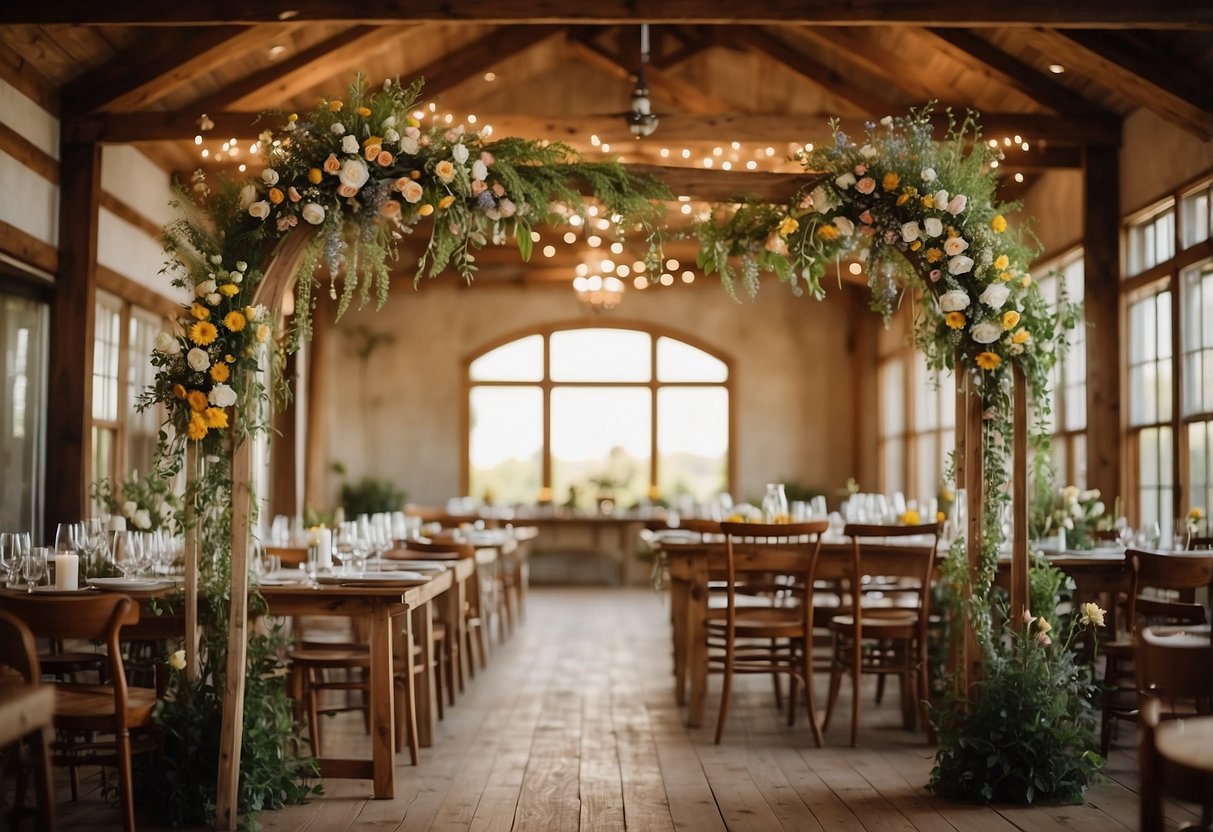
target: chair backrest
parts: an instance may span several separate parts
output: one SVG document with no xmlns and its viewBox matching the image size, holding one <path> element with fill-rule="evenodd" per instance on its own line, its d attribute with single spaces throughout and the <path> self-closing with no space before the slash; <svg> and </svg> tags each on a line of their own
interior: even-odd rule
<svg viewBox="0 0 1213 832">
<path fill-rule="evenodd" d="M 758 524 L 722 522 L 720 526 L 726 542 L 726 588 L 730 621 L 735 611 L 738 584 L 743 583 L 748 592 L 753 592 L 755 585 L 749 578 L 758 576 L 765 581 L 772 575 L 791 576 L 791 584 L 767 584 L 771 588 L 801 596 L 807 611 L 811 615 L 812 588 L 820 552 L 821 536 L 828 528 L 828 521 L 822 521 L 788 524 Z"/>
<path fill-rule="evenodd" d="M 1207 610 L 1202 604 L 1165 596 L 1150 596 L 1148 591 L 1189 591 L 1204 587 L 1213 589 L 1213 554 L 1185 553 L 1160 553 L 1130 549 L 1125 553 L 1131 573 L 1128 613 L 1129 625 L 1135 633 L 1148 623 L 1170 623 L 1203 624 L 1208 622 Z"/>
<path fill-rule="evenodd" d="M 1213 536 L 1191 536 L 1188 541 L 1187 549 L 1191 551 L 1200 551 L 1213 550 Z"/>
<path fill-rule="evenodd" d="M 27 684 L 36 684 L 40 677 L 40 666 L 34 637 L 29 628 L 20 618 L 5 610 L 0 610 L 0 664 L 18 672 Z"/>
<path fill-rule="evenodd" d="M 930 617 L 930 587 L 936 561 L 940 525 L 936 523 L 914 525 L 894 526 L 862 524 L 847 524 L 842 533 L 851 540 L 851 560 L 847 576 L 852 586 L 851 599 L 851 609 L 858 622 L 862 615 L 862 598 L 865 577 L 909 579 L 913 582 L 911 586 L 899 585 L 891 588 L 885 585 L 885 591 L 893 591 L 899 594 L 911 593 L 915 596 L 920 626 L 925 629 Z"/>
<path fill-rule="evenodd" d="M 1147 627 L 1141 631 L 1134 656 L 1139 699 L 1150 698 L 1169 700 L 1181 699 L 1207 703 L 1213 696 L 1213 643 L 1207 633 L 1164 635 Z"/>
<path fill-rule="evenodd" d="M 388 553 L 388 557 L 400 559 L 434 559 L 434 555 L 457 556 L 458 560 L 474 558 L 475 548 L 472 544 L 449 541 L 430 541 L 408 540 L 404 547 L 394 549 Z"/>
</svg>

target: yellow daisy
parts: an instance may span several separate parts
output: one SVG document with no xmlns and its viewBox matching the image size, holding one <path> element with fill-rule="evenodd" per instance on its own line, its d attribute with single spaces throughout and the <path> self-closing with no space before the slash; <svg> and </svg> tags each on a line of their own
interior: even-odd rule
<svg viewBox="0 0 1213 832">
<path fill-rule="evenodd" d="M 190 340 L 199 345 L 205 346 L 214 342 L 219 334 L 214 324 L 204 320 L 200 320 L 190 326 L 188 333 Z"/>
<path fill-rule="evenodd" d="M 205 423 L 208 428 L 222 429 L 228 427 L 228 417 L 226 411 L 220 408 L 214 407 L 208 407 L 201 415 Z"/>
<path fill-rule="evenodd" d="M 200 413 L 192 414 L 187 427 L 187 434 L 190 440 L 201 441 L 207 434 L 208 428 L 204 419 Z"/>
<path fill-rule="evenodd" d="M 216 363 L 210 367 L 210 373 L 212 380 L 218 383 L 226 382 L 230 376 L 230 370 L 227 364 L 221 363 Z"/>
<path fill-rule="evenodd" d="M 993 370 L 999 367 L 1002 362 L 1002 358 L 998 354 L 986 351 L 978 354 L 975 359 L 977 366 L 983 370 Z"/>
<path fill-rule="evenodd" d="M 963 312 L 957 311 L 951 311 L 946 314 L 945 318 L 945 322 L 948 327 L 955 330 L 962 329 L 966 324 L 966 318 Z"/>
<path fill-rule="evenodd" d="M 238 332 L 244 329 L 247 322 L 244 314 L 238 311 L 231 311 L 224 318 L 224 324 L 231 332 Z"/>
<path fill-rule="evenodd" d="M 195 412 L 200 412 L 208 407 L 208 402 L 206 394 L 197 390 L 189 391 L 186 398 L 191 409 Z"/>
<path fill-rule="evenodd" d="M 1003 329 L 1008 331 L 1014 328 L 1019 323 L 1020 315 L 1016 310 L 1008 310 L 1003 315 L 1001 321 Z"/>
</svg>

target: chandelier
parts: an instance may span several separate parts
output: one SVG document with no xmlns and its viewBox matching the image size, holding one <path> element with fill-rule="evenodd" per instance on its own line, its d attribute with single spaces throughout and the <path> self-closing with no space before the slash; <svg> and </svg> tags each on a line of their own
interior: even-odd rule
<svg viewBox="0 0 1213 832">
<path fill-rule="evenodd" d="M 625 287 L 623 282 L 617 277 L 611 275 L 604 278 L 601 274 L 579 274 L 573 281 L 573 287 L 580 302 L 593 312 L 602 312 L 611 310 L 621 302 Z"/>
</svg>

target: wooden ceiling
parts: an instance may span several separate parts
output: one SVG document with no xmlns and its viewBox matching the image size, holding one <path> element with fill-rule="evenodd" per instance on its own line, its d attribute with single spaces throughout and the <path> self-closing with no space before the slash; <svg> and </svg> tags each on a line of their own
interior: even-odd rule
<svg viewBox="0 0 1213 832">
<path fill-rule="evenodd" d="M 365 8 L 334 0 L 271 0 L 259 3 L 62 0 L 55 3 L 5 4 L 0 11 L 0 76 L 61 117 L 63 141 L 132 142 L 169 171 L 182 174 L 201 166 L 256 166 L 247 149 L 259 129 L 252 121 L 261 109 L 303 110 L 346 87 L 359 70 L 370 79 L 425 77 L 424 98 L 437 106 L 437 117 L 492 125 L 496 134 L 562 139 L 591 156 L 608 153 L 632 164 L 690 167 L 676 186 L 708 199 L 779 186 L 758 181 L 757 172 L 792 173 L 791 151 L 828 137 L 827 118 L 839 115 L 849 131 L 861 131 L 863 122 L 936 100 L 946 107 L 980 110 L 987 137 L 1020 141 L 1005 147 L 1006 197 L 1015 198 L 1044 169 L 1081 167 L 1085 147 L 1118 145 L 1122 117 L 1142 106 L 1206 141 L 1213 137 L 1213 2 L 1057 2 L 1050 0 L 948 2 L 781 0 L 750 6 L 733 2 L 585 2 L 382 0 Z M 651 137 L 636 141 L 621 115 L 629 109 L 642 20 L 651 23 L 653 46 L 647 77 L 661 125 Z M 216 128 L 201 135 L 197 123 L 204 112 Z M 236 138 L 237 155 L 220 146 Z"/>
</svg>

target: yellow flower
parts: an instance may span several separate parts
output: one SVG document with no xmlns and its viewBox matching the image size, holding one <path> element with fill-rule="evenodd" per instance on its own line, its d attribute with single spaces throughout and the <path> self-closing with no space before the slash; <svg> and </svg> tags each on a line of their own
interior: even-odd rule
<svg viewBox="0 0 1213 832">
<path fill-rule="evenodd" d="M 1053 627 L 1045 617 L 1041 616 L 1036 619 L 1037 628 L 1040 632 L 1045 633 L 1049 632 Z"/>
<path fill-rule="evenodd" d="M 922 522 L 918 511 L 910 509 L 904 512 L 899 518 L 902 524 L 907 525 L 918 525 Z"/>
<path fill-rule="evenodd" d="M 232 311 L 227 314 L 224 319 L 225 326 L 232 332 L 238 332 L 244 329 L 247 322 L 244 314 L 238 311 Z"/>
<path fill-rule="evenodd" d="M 372 145 L 381 145 L 383 141 L 383 138 L 378 136 L 368 136 L 362 143 L 363 147 L 369 147 Z"/>
<path fill-rule="evenodd" d="M 998 354 L 988 351 L 977 354 L 975 361 L 979 368 L 983 370 L 993 370 L 1000 366 L 1002 359 Z"/>
<path fill-rule="evenodd" d="M 443 182 L 449 182 L 453 180 L 455 173 L 454 165 L 448 160 L 443 159 L 439 161 L 434 168 L 434 174 Z"/>
<path fill-rule="evenodd" d="M 1003 329 L 1008 331 L 1014 328 L 1018 323 L 1020 319 L 1020 314 L 1014 310 L 1008 310 L 1003 314 L 1001 322 Z"/>
<path fill-rule="evenodd" d="M 1198 507 L 1194 507 L 1190 509 L 1188 516 L 1190 521 L 1198 522 L 1204 518 L 1204 510 Z"/>
<path fill-rule="evenodd" d="M 946 514 L 942 511 L 936 511 L 936 521 L 941 523 L 946 521 Z"/>
<path fill-rule="evenodd" d="M 358 115 L 365 118 L 371 116 L 371 110 L 363 105 L 362 107 L 358 107 L 356 111 Z"/>
<path fill-rule="evenodd" d="M 955 330 L 963 329 L 966 324 L 966 318 L 963 312 L 957 311 L 951 311 L 946 314 L 945 318 L 945 322 L 948 327 Z"/>
<path fill-rule="evenodd" d="M 997 233 L 1001 233 L 1005 231 L 1007 227 L 1007 221 L 1003 215 L 999 214 L 991 220 L 991 228 Z"/>
<path fill-rule="evenodd" d="M 916 240 L 911 243 L 909 247 L 911 251 L 918 251 L 922 246 L 922 240 Z"/>
<path fill-rule="evenodd" d="M 445 209 L 450 207 L 454 202 L 456 198 L 452 195 L 449 194 L 444 196 L 438 201 L 438 209 Z"/>
<path fill-rule="evenodd" d="M 320 168 L 311 168 L 308 173 L 308 180 L 313 184 L 320 184 L 323 176 L 323 173 Z"/>
<path fill-rule="evenodd" d="M 226 382 L 230 376 L 230 370 L 226 363 L 216 363 L 210 367 L 210 373 L 212 380 L 218 383 Z"/>
<path fill-rule="evenodd" d="M 191 307 L 191 315 L 197 320 L 207 320 L 210 316 L 210 312 L 207 307 L 199 303 L 194 303 Z"/>
<path fill-rule="evenodd" d="M 299 119 L 297 113 L 291 113 L 288 117 L 288 122 L 295 122 Z"/>
<path fill-rule="evenodd" d="M 201 414 L 208 428 L 222 429 L 228 427 L 228 417 L 225 410 L 217 407 L 209 407 Z"/>
<path fill-rule="evenodd" d="M 1026 288 L 1030 286 L 1032 282 L 1032 279 L 1030 275 L 1024 275 L 1020 280 L 1021 287 Z"/>
<path fill-rule="evenodd" d="M 1016 344 L 1023 344 L 1027 343 L 1031 340 L 1031 336 L 1028 330 L 1021 328 L 1012 335 L 1012 342 Z"/>
<path fill-rule="evenodd" d="M 892 191 L 896 189 L 900 183 L 900 179 L 897 173 L 891 171 L 884 174 L 882 181 L 882 186 L 885 191 Z"/>
<path fill-rule="evenodd" d="M 268 193 L 269 201 L 274 204 L 279 204 L 284 200 L 284 195 L 282 191 L 276 187 L 270 189 Z"/>
<path fill-rule="evenodd" d="M 900 206 L 904 204 L 909 200 L 911 195 L 908 193 L 903 193 L 896 199 L 896 205 Z"/>
<path fill-rule="evenodd" d="M 208 321 L 200 320 L 195 323 L 189 328 L 188 333 L 190 340 L 199 345 L 204 346 L 208 345 L 214 342 L 218 335 L 216 327 Z"/>
<path fill-rule="evenodd" d="M 943 257 L 943 251 L 938 248 L 932 247 L 927 249 L 926 254 L 926 258 L 929 263 L 935 263 L 940 261 Z"/>
<path fill-rule="evenodd" d="M 224 360 L 228 363 L 234 363 L 235 357 L 229 353 L 224 356 Z"/>
<path fill-rule="evenodd" d="M 795 232 L 799 227 L 799 222 L 794 218 L 789 216 L 785 218 L 780 222 L 778 232 L 781 237 L 786 237 Z"/>
<path fill-rule="evenodd" d="M 427 203 L 420 206 L 418 210 L 418 214 L 423 217 L 428 216 L 433 213 L 434 207 L 430 204 Z"/>
<path fill-rule="evenodd" d="M 173 396 L 178 399 L 186 399 L 186 390 L 182 384 L 173 384 L 172 391 Z"/>
<path fill-rule="evenodd" d="M 208 428 L 204 419 L 199 412 L 192 414 L 187 427 L 187 436 L 192 440 L 199 441 L 207 436 Z"/>
<path fill-rule="evenodd" d="M 1093 624 L 1098 627 L 1103 627 L 1105 624 L 1105 618 L 1106 610 L 1099 607 L 1096 603 L 1090 602 L 1083 604 L 1081 608 L 1082 612 L 1080 619 L 1080 623 L 1084 625 Z"/>
<path fill-rule="evenodd" d="M 339 112 L 343 107 L 343 102 L 339 100 L 334 100 L 329 103 L 329 108 L 331 112 Z"/>
<path fill-rule="evenodd" d="M 240 292 L 238 285 L 228 283 L 218 287 L 218 291 L 226 297 L 232 297 Z"/>
<path fill-rule="evenodd" d="M 185 669 L 186 665 L 186 653 L 183 648 L 182 650 L 178 650 L 171 654 L 166 662 L 171 669 L 179 671 Z"/>
<path fill-rule="evenodd" d="M 196 413 L 205 410 L 208 405 L 207 395 L 201 391 L 195 390 L 187 392 L 187 400 L 191 410 Z"/>
<path fill-rule="evenodd" d="M 822 240 L 834 240 L 839 236 L 840 232 L 833 224 L 829 225 L 823 225 L 818 228 L 816 233 Z"/>
<path fill-rule="evenodd" d="M 1001 281 L 1006 282 L 1010 281 L 1014 275 L 1009 271 L 1004 271 L 997 276 Z"/>
<path fill-rule="evenodd" d="M 258 326 L 256 334 L 256 338 L 258 342 L 264 342 L 270 337 L 270 328 L 268 324 L 263 323 Z"/>
<path fill-rule="evenodd" d="M 921 203 L 924 208 L 930 209 L 934 207 L 933 195 L 928 194 L 921 197 Z"/>
<path fill-rule="evenodd" d="M 1001 272 L 1007 269 L 1009 265 L 1009 258 L 1005 253 L 996 258 L 993 264 L 993 268 Z"/>
</svg>

